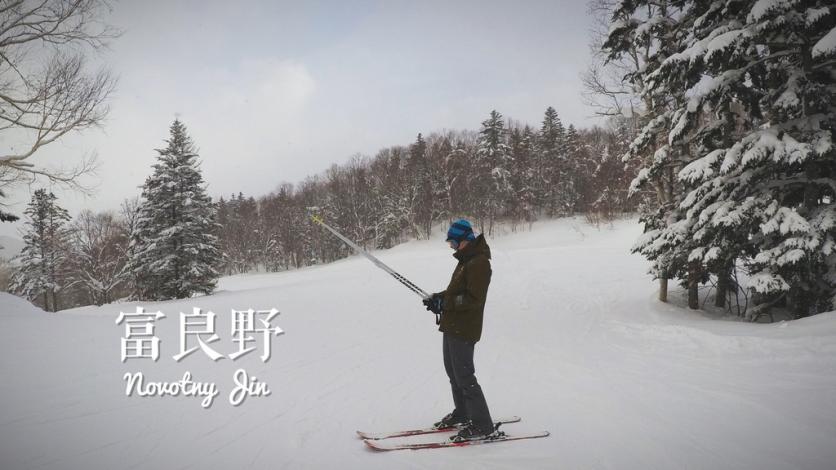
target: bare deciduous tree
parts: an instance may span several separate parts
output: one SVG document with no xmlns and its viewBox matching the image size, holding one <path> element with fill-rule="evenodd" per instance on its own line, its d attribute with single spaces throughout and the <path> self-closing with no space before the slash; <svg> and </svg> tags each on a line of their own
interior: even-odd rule
<svg viewBox="0 0 836 470">
<path fill-rule="evenodd" d="M 584 89 L 582 96 L 584 102 L 593 109 L 596 115 L 608 117 L 624 116 L 629 117 L 642 114 L 641 90 L 624 79 L 624 77 L 641 69 L 650 51 L 632 45 L 628 53 L 617 59 L 608 59 L 602 47 L 607 38 L 612 21 L 627 20 L 627 18 L 614 19 L 612 16 L 617 2 L 613 0 L 588 0 L 588 11 L 594 22 L 590 32 L 590 42 L 589 46 L 593 61 L 580 76 Z"/>
<path fill-rule="evenodd" d="M 99 125 L 109 111 L 105 103 L 114 88 L 115 80 L 107 69 L 90 72 L 86 66 L 85 53 L 104 46 L 119 33 L 99 20 L 109 6 L 106 0 L 18 0 L 0 2 L 0 136 L 5 144 L 0 149 L 0 187 L 45 177 L 53 182 L 66 184 L 78 189 L 85 189 L 77 183 L 77 178 L 95 168 L 95 157 L 85 158 L 73 166 L 46 167 L 35 165 L 30 158 L 43 148 L 73 131 L 80 131 Z"/>
<path fill-rule="evenodd" d="M 129 238 L 121 222 L 111 212 L 95 213 L 87 210 L 80 213 L 73 225 L 72 257 L 70 263 L 72 267 L 72 276 L 77 283 L 79 289 L 85 293 L 87 303 L 99 305 L 113 301 L 120 286 L 127 278 L 125 270 L 125 253 Z"/>
</svg>

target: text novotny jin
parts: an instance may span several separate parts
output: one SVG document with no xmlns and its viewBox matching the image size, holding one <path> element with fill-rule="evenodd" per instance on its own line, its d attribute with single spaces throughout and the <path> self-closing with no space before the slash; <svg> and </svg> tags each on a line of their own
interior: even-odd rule
<svg viewBox="0 0 836 470">
<path fill-rule="evenodd" d="M 196 306 L 191 313 L 180 312 L 179 352 L 171 357 L 178 362 L 200 349 L 213 361 L 225 358 L 235 360 L 257 349 L 249 344 L 256 341 L 254 334 L 261 333 L 263 351 L 260 358 L 263 363 L 271 358 L 271 337 L 285 333 L 282 329 L 269 323 L 280 313 L 277 309 L 263 310 L 231 310 L 232 339 L 238 349 L 226 356 L 209 346 L 220 339 L 215 332 L 216 314 L 210 311 L 204 313 Z M 129 359 L 149 359 L 155 362 L 160 358 L 160 340 L 155 334 L 155 322 L 167 316 L 160 311 L 146 313 L 142 307 L 137 307 L 135 312 L 120 312 L 115 324 L 125 324 L 125 334 L 120 343 L 121 361 L 125 362 Z M 186 370 L 180 380 L 171 382 L 146 381 L 144 372 L 127 372 L 122 376 L 126 383 L 125 395 L 150 396 L 192 396 L 203 397 L 201 406 L 208 409 L 219 392 L 215 382 L 195 382 L 190 372 Z M 235 387 L 229 394 L 229 403 L 237 407 L 249 396 L 269 396 L 271 392 L 266 384 L 251 376 L 243 369 L 237 369 L 233 376 Z M 196 346 L 188 347 L 190 338 L 194 339 Z"/>
</svg>

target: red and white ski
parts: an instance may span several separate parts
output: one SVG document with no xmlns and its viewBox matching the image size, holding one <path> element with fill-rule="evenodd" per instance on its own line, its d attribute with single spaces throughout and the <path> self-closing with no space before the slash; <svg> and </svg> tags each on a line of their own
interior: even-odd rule
<svg viewBox="0 0 836 470">
<path fill-rule="evenodd" d="M 503 436 L 478 440 L 474 440 L 457 442 L 451 440 L 427 443 L 403 444 L 389 444 L 373 440 L 364 440 L 365 444 L 371 448 L 378 451 L 411 450 L 430 449 L 452 447 L 461 447 L 504 442 L 518 440 L 548 437 L 550 434 L 547 430 L 539 433 L 515 435 L 501 435 Z"/>
<path fill-rule="evenodd" d="M 403 437 L 427 434 L 439 433 L 456 431 L 461 427 L 455 427 L 439 428 L 428 428 L 389 432 L 377 433 L 372 433 L 360 431 L 357 431 L 358 436 L 367 440 L 378 440 L 399 437 Z M 502 424 L 515 423 L 521 421 L 521 418 L 517 416 L 505 418 L 496 421 L 495 424 Z"/>
</svg>

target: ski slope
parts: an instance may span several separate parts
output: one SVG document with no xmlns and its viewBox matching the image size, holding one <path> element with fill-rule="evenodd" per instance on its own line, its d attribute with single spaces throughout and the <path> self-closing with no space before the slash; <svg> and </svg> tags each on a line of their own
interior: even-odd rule
<svg viewBox="0 0 836 470">
<path fill-rule="evenodd" d="M 488 301 L 483 339 L 476 347 L 477 373 L 494 416 L 520 415 L 523 422 L 507 425 L 506 433 L 551 430 L 549 438 L 456 449 L 374 453 L 356 437 L 355 430 L 385 431 L 425 426 L 453 408 L 442 363 L 440 333 L 416 296 L 362 257 L 284 273 L 223 277 L 215 294 L 181 301 L 138 303 L 148 311 L 161 310 L 167 317 L 156 322 L 156 334 L 161 340 L 159 360 L 119 358 L 124 326 L 114 324 L 119 312 L 135 311 L 136 303 L 88 307 L 48 315 L 15 297 L 0 292 L 0 469 L 300 469 L 811 469 L 836 469 L 836 312 L 788 323 L 750 324 L 713 318 L 655 301 L 656 286 L 646 274 L 646 261 L 628 251 L 641 228 L 632 220 L 599 230 L 576 218 L 536 223 L 533 230 L 490 239 L 494 273 Z M 260 361 L 261 348 L 234 361 L 227 358 L 213 362 L 200 350 L 178 362 L 172 358 L 179 350 L 179 312 L 191 312 L 194 306 L 217 313 L 217 341 L 209 345 L 225 355 L 238 349 L 230 337 L 230 309 L 280 309 L 272 323 L 285 333 L 272 339 L 272 358 Z M 455 263 L 440 233 L 436 240 L 412 242 L 375 254 L 427 291 L 443 290 Z M 187 370 L 195 381 L 215 383 L 220 393 L 206 410 L 198 397 L 126 397 L 123 373 L 140 371 L 151 381 L 178 381 Z M 237 368 L 269 386 L 270 396 L 250 396 L 236 408 L 228 400 Z"/>
</svg>

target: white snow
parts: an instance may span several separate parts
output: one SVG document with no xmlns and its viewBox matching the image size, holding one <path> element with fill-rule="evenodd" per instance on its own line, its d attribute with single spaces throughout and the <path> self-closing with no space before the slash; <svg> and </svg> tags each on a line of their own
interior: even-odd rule
<svg viewBox="0 0 836 470">
<path fill-rule="evenodd" d="M 686 127 L 689 123 L 692 117 L 689 112 L 678 111 L 674 119 L 676 124 L 669 133 L 668 138 L 668 144 L 673 145 L 677 139 L 681 137 Z M 687 105 L 690 110 L 692 103 L 696 102 L 695 109 L 699 103 L 695 100 L 691 99 Z M 660 148 L 665 148 L 664 146 Z"/>
<path fill-rule="evenodd" d="M 708 62 L 714 53 L 726 51 L 725 50 L 736 42 L 742 37 L 748 36 L 747 31 L 745 30 L 731 30 L 718 35 L 711 38 L 705 49 L 705 55 L 704 59 Z"/>
<path fill-rule="evenodd" d="M 627 26 L 627 24 L 624 20 L 620 19 L 611 22 L 607 34 L 610 35 L 615 31 L 619 29 L 623 28 Z"/>
<path fill-rule="evenodd" d="M 637 37 L 642 37 L 651 33 L 653 29 L 657 28 L 670 20 L 663 16 L 659 15 L 659 16 L 650 17 L 641 22 L 635 29 L 633 34 Z M 617 20 L 616 23 L 620 22 L 620 20 Z M 611 27 L 611 32 L 613 31 Z"/>
<path fill-rule="evenodd" d="M 726 154 L 724 161 L 721 167 L 721 173 L 726 173 L 739 163 L 745 165 L 758 162 L 768 158 L 775 162 L 794 164 L 805 161 L 814 150 L 812 144 L 805 142 L 800 142 L 791 136 L 789 132 L 784 132 L 780 140 L 777 135 L 779 129 L 766 129 L 749 134 L 731 147 Z M 745 150 L 740 160 L 740 151 Z"/>
<path fill-rule="evenodd" d="M 252 468 L 257 469 L 741 469 L 832 469 L 836 454 L 836 312 L 788 323 L 754 324 L 720 320 L 656 301 L 656 284 L 646 274 L 648 262 L 628 250 L 642 231 L 634 219 L 596 230 L 579 219 L 535 223 L 534 230 L 490 239 L 494 260 L 483 339 L 476 347 L 477 373 L 494 416 L 521 415 L 524 421 L 506 426 L 507 433 L 551 430 L 551 438 L 468 448 L 374 454 L 354 435 L 355 430 L 380 431 L 427 425 L 453 408 L 442 363 L 440 334 L 418 298 L 363 258 L 355 257 L 329 265 L 282 273 L 238 275 L 222 279 L 215 295 L 175 301 L 140 304 L 150 312 L 161 310 L 168 317 L 155 324 L 162 348 L 158 362 L 137 359 L 120 362 L 120 343 L 125 327 L 114 323 L 120 311 L 133 312 L 137 303 L 81 308 L 50 315 L 9 294 L 0 294 L 0 469 Z M 195 307 L 216 312 L 221 340 L 210 344 L 226 355 L 236 349 L 229 335 L 230 309 L 277 307 L 282 313 L 272 322 L 286 333 L 273 339 L 272 358 L 264 364 L 256 351 L 233 362 L 226 358 L 215 363 L 199 350 L 177 363 L 179 314 Z M 433 241 L 412 242 L 375 254 L 427 291 L 444 288 L 455 263 L 439 232 Z M 208 410 L 197 396 L 126 397 L 123 374 L 141 372 L 149 382 L 177 382 L 189 371 L 194 382 L 215 382 L 220 393 Z M 249 398 L 236 408 L 227 403 L 234 371 L 241 367 L 271 388 L 270 396 Z"/>
<path fill-rule="evenodd" d="M 834 27 L 813 46 L 812 52 L 812 56 L 815 58 L 822 55 L 832 54 L 832 53 L 836 52 L 836 27 Z"/>
<path fill-rule="evenodd" d="M 769 12 L 774 9 L 780 9 L 784 10 L 790 7 L 793 2 L 786 0 L 758 0 L 753 6 L 747 19 L 750 22 L 758 22 Z"/>
<path fill-rule="evenodd" d="M 755 291 L 761 293 L 772 293 L 778 291 L 789 291 L 789 286 L 782 277 L 766 271 L 762 271 L 753 275 L 750 279 L 750 284 Z"/>
<path fill-rule="evenodd" d="M 785 89 L 775 101 L 775 106 L 784 108 L 788 110 L 792 110 L 800 105 L 800 101 L 798 94 L 800 91 L 800 84 L 801 74 L 797 71 L 790 74 L 785 85 Z"/>
<path fill-rule="evenodd" d="M 823 155 L 828 152 L 833 148 L 832 133 L 826 130 L 820 130 L 816 132 L 811 140 L 812 148 L 815 153 L 819 155 Z"/>
<path fill-rule="evenodd" d="M 712 151 L 703 157 L 696 160 L 685 166 L 678 174 L 678 179 L 686 182 L 691 183 L 709 178 L 714 174 L 713 166 L 725 155 L 726 149 L 717 149 Z"/>
<path fill-rule="evenodd" d="M 777 207 L 776 212 L 768 221 L 761 225 L 761 231 L 765 234 L 769 234 L 778 231 L 784 236 L 797 233 L 808 233 L 812 231 L 809 223 L 804 217 L 794 210 L 786 207 Z M 773 203 L 773 207 L 777 206 L 777 201 Z"/>
<path fill-rule="evenodd" d="M 648 179 L 651 171 L 647 168 L 641 168 L 636 177 L 631 181 L 629 189 L 629 193 L 631 196 L 637 192 L 640 188 Z"/>
<path fill-rule="evenodd" d="M 827 6 L 823 6 L 818 8 L 808 8 L 805 13 L 805 25 L 809 27 L 813 25 L 820 20 L 830 14 L 830 10 Z"/>
</svg>

